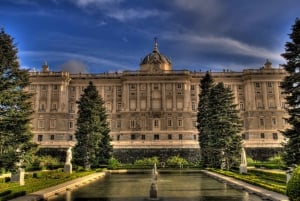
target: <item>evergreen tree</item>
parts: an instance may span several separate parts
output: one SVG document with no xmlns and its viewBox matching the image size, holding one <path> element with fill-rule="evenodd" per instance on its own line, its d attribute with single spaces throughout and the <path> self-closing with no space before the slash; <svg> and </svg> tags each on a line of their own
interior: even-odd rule
<svg viewBox="0 0 300 201">
<path fill-rule="evenodd" d="M 199 95 L 198 109 L 197 118 L 197 126 L 199 133 L 199 142 L 201 150 L 201 161 L 204 166 L 206 166 L 209 162 L 209 157 L 212 153 L 214 151 L 210 149 L 209 142 L 210 137 L 211 133 L 210 134 L 211 129 L 209 127 L 209 115 L 210 117 L 209 103 L 210 91 L 213 86 L 214 81 L 213 80 L 210 74 L 207 72 L 203 78 L 200 82 L 200 86 L 201 92 Z"/>
<path fill-rule="evenodd" d="M 241 130 L 240 120 L 236 106 L 233 102 L 234 97 L 230 89 L 224 87 L 223 83 L 219 83 L 215 86 L 212 77 L 207 73 L 201 81 L 201 92 L 199 96 L 199 100 L 197 120 L 199 133 L 199 140 L 201 151 L 201 161 L 204 166 L 209 167 L 219 168 L 222 166 L 228 169 L 237 164 L 240 160 L 241 138 L 239 134 Z"/>
<path fill-rule="evenodd" d="M 85 87 L 84 93 L 81 96 L 80 100 L 77 102 L 79 109 L 78 114 L 77 125 L 77 129 L 75 133 L 77 143 L 74 148 L 74 152 L 73 162 L 78 165 L 82 166 L 86 169 L 89 169 L 91 166 L 96 167 L 102 164 L 108 164 L 109 157 L 111 159 L 112 150 L 112 146 L 110 145 L 110 141 L 109 134 L 110 130 L 107 123 L 107 115 L 105 110 L 104 103 L 103 99 L 100 97 L 96 88 L 91 81 L 86 89 Z"/>
<path fill-rule="evenodd" d="M 297 18 L 292 28 L 292 33 L 288 36 L 290 36 L 291 41 L 286 43 L 285 48 L 285 52 L 281 55 L 286 59 L 287 63 L 283 65 L 285 69 L 290 75 L 286 76 L 281 86 L 283 88 L 286 95 L 286 100 L 289 107 L 286 109 L 289 115 L 287 121 L 292 126 L 281 133 L 289 140 L 284 144 L 285 155 L 284 153 L 284 159 L 288 165 L 296 164 L 300 165 L 300 19 Z"/>
<path fill-rule="evenodd" d="M 18 167 L 33 146 L 31 129 L 30 126 L 30 117 L 33 112 L 30 98 L 33 96 L 25 90 L 30 85 L 28 71 L 24 69 L 20 69 L 17 54 L 18 51 L 16 47 L 13 43 L 13 38 L 2 29 L 0 31 L 0 110 L 0 167 L 13 171 Z"/>
</svg>

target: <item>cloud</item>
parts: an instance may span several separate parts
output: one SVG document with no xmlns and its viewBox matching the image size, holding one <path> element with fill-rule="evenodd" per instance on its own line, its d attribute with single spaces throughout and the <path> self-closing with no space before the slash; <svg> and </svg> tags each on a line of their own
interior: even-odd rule
<svg viewBox="0 0 300 201">
<path fill-rule="evenodd" d="M 216 52 L 235 55 L 240 55 L 259 58 L 265 59 L 267 58 L 274 61 L 282 61 L 279 51 L 271 50 L 261 47 L 248 44 L 228 37 L 222 36 L 202 36 L 194 34 L 170 33 L 164 33 L 162 37 L 166 40 L 172 40 L 177 42 L 181 42 L 185 43 L 185 46 L 192 50 L 199 49 L 204 52 L 212 52 L 216 53 Z"/>
<path fill-rule="evenodd" d="M 117 5 L 124 0 L 74 0 L 76 1 L 70 0 L 71 2 L 75 2 L 75 3 L 77 6 L 85 8 L 85 7 L 92 6 L 96 6 L 100 8 L 102 7 L 102 8 L 104 7 Z"/>
<path fill-rule="evenodd" d="M 121 9 L 109 10 L 111 11 L 107 12 L 107 16 L 120 21 L 123 22 L 130 20 L 139 19 L 145 19 L 150 17 L 161 16 L 164 14 L 157 10 L 148 10 L 136 9 L 130 8 L 132 9 Z"/>
<path fill-rule="evenodd" d="M 54 61 L 62 61 L 60 60 L 69 61 L 80 61 L 86 63 L 88 63 L 94 66 L 101 66 L 98 68 L 112 69 L 122 70 L 129 69 L 131 68 L 121 62 L 116 62 L 119 61 L 119 58 L 106 59 L 83 54 L 79 54 L 67 52 L 49 51 L 20 51 L 20 55 L 34 58 L 35 60 L 43 58 L 50 58 Z M 76 64 L 80 67 L 82 65 Z"/>
<path fill-rule="evenodd" d="M 75 60 L 70 60 L 66 62 L 60 66 L 60 68 L 62 71 L 66 71 L 72 73 L 87 73 L 88 71 L 87 66 L 83 63 L 81 61 Z"/>
</svg>

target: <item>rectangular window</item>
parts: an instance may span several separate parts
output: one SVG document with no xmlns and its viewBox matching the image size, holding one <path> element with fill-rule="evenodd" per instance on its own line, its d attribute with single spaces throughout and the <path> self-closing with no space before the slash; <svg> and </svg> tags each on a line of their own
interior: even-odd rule
<svg viewBox="0 0 300 201">
<path fill-rule="evenodd" d="M 157 128 L 159 127 L 159 120 L 155 119 L 154 122 L 154 127 Z"/>
<path fill-rule="evenodd" d="M 117 104 L 117 111 L 121 111 L 122 105 L 121 101 L 120 103 L 119 101 Z"/>
<path fill-rule="evenodd" d="M 242 135 L 242 139 L 245 140 L 249 140 L 249 134 L 247 133 L 243 133 Z"/>
<path fill-rule="evenodd" d="M 261 139 L 264 139 L 265 138 L 265 134 L 263 133 L 260 134 Z"/>
<path fill-rule="evenodd" d="M 197 135 L 193 135 L 195 141 L 196 139 L 197 141 Z"/>
<path fill-rule="evenodd" d="M 43 135 L 38 135 L 38 140 L 39 142 L 43 141 Z"/>
<path fill-rule="evenodd" d="M 145 140 L 145 135 L 142 135 L 141 138 L 143 140 Z"/>
<path fill-rule="evenodd" d="M 121 120 L 117 120 L 116 124 L 116 128 L 121 128 Z"/>
<path fill-rule="evenodd" d="M 74 124 L 71 120 L 69 123 L 69 129 L 72 129 L 74 126 Z"/>
<path fill-rule="evenodd" d="M 273 133 L 273 138 L 274 140 L 278 140 L 278 134 L 277 133 Z"/>
<path fill-rule="evenodd" d="M 178 89 L 182 89 L 183 87 L 182 88 L 183 84 L 182 83 L 178 83 L 176 84 L 177 88 Z"/>
<path fill-rule="evenodd" d="M 73 139 L 73 135 L 69 135 L 69 141 L 72 141 Z"/>
<path fill-rule="evenodd" d="M 270 87 L 272 87 L 272 82 L 267 82 L 267 86 Z"/>
<path fill-rule="evenodd" d="M 191 90 L 195 90 L 195 85 L 191 85 Z"/>
<path fill-rule="evenodd" d="M 117 135 L 117 141 L 121 140 L 120 139 L 120 135 Z"/>
<path fill-rule="evenodd" d="M 159 135 L 157 134 L 154 135 L 154 140 L 159 140 Z"/>
<path fill-rule="evenodd" d="M 168 134 L 168 140 L 172 140 L 172 134 Z"/>
<path fill-rule="evenodd" d="M 50 119 L 50 128 L 56 128 L 56 119 Z"/>
<path fill-rule="evenodd" d="M 58 85 L 53 85 L 53 90 L 56 90 L 54 91 L 58 90 Z"/>
<path fill-rule="evenodd" d="M 182 127 L 183 126 L 183 122 L 182 119 L 179 119 L 178 122 L 178 127 Z"/>
<path fill-rule="evenodd" d="M 130 120 L 130 128 L 135 128 L 136 125 L 135 120 Z"/>
<path fill-rule="evenodd" d="M 54 140 L 55 136 L 53 135 L 51 135 L 50 138 L 50 140 Z"/>
<path fill-rule="evenodd" d="M 255 86 L 258 88 L 260 88 L 261 84 L 260 86 L 260 83 L 255 83 Z"/>
<path fill-rule="evenodd" d="M 261 117 L 259 121 L 260 123 L 259 122 L 260 126 L 264 126 L 264 119 L 262 118 Z"/>
<path fill-rule="evenodd" d="M 168 119 L 168 127 L 172 127 L 173 125 L 172 119 Z"/>
<path fill-rule="evenodd" d="M 272 124 L 274 127 L 277 123 L 276 118 L 272 118 Z"/>
<path fill-rule="evenodd" d="M 38 128 L 44 128 L 44 120 L 38 120 Z"/>
<path fill-rule="evenodd" d="M 159 84 L 153 84 L 153 89 L 155 90 L 159 90 Z"/>
<path fill-rule="evenodd" d="M 131 134 L 131 140 L 135 140 L 136 139 L 136 135 L 135 134 Z"/>
<path fill-rule="evenodd" d="M 192 102 L 192 111 L 196 111 L 196 103 L 194 102 Z"/>
<path fill-rule="evenodd" d="M 183 135 L 181 134 L 179 134 L 179 140 L 182 140 L 183 139 Z"/>
</svg>

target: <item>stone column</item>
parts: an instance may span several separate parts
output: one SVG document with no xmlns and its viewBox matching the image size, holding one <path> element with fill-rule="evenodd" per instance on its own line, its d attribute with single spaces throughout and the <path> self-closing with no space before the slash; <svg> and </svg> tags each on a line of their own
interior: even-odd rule
<svg viewBox="0 0 300 201">
<path fill-rule="evenodd" d="M 51 95 L 52 92 L 51 85 L 47 85 L 47 104 L 45 110 L 46 108 L 46 112 L 50 112 L 51 106 L 51 101 L 52 93 Z"/>
<path fill-rule="evenodd" d="M 161 90 L 162 96 L 162 103 L 161 101 L 162 107 L 162 111 L 165 111 L 166 109 L 166 105 L 165 96 L 166 98 L 165 89 L 165 83 L 163 83 L 161 84 L 161 88 L 162 92 Z"/>
<path fill-rule="evenodd" d="M 184 85 L 184 111 L 189 111 L 190 107 L 191 100 L 190 96 L 191 98 L 190 89 L 190 82 L 186 82 Z"/>
<path fill-rule="evenodd" d="M 25 180 L 24 179 L 25 173 L 24 169 L 20 168 L 17 170 L 17 172 L 12 173 L 11 180 L 13 182 L 17 182 L 21 185 L 19 186 L 23 186 L 25 184 Z"/>
<path fill-rule="evenodd" d="M 173 83 L 173 101 L 172 105 L 173 111 L 176 111 L 177 106 L 176 101 L 176 83 Z"/>
<path fill-rule="evenodd" d="M 278 82 L 274 82 L 274 86 L 272 87 L 274 87 L 274 91 L 275 101 L 276 109 L 280 109 L 281 105 L 280 100 L 279 87 L 281 87 L 277 84 L 280 84 Z"/>
<path fill-rule="evenodd" d="M 261 86 L 262 88 L 262 95 L 264 108 L 265 110 L 268 109 L 269 105 L 268 107 L 267 91 L 266 84 L 264 81 L 261 85 L 263 86 Z"/>
<path fill-rule="evenodd" d="M 151 83 L 147 83 L 147 110 L 148 112 L 151 108 Z"/>
<path fill-rule="evenodd" d="M 137 100 L 136 105 L 136 111 L 140 111 L 140 83 L 137 83 L 137 88 L 136 86 L 137 93 L 136 91 L 137 97 L 136 102 Z"/>
<path fill-rule="evenodd" d="M 117 104 L 116 101 L 117 98 L 116 93 L 117 93 L 116 86 L 113 86 L 112 91 L 113 89 L 113 107 L 112 105 L 113 109 L 112 107 L 112 113 L 116 113 Z"/>
</svg>

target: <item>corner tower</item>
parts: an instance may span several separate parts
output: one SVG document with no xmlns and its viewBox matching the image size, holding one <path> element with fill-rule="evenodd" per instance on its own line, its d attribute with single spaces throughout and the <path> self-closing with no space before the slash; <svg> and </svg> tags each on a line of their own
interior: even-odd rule
<svg viewBox="0 0 300 201">
<path fill-rule="evenodd" d="M 171 71 L 172 69 L 172 65 L 170 59 L 168 58 L 164 55 L 159 52 L 158 47 L 157 38 L 154 38 L 154 47 L 152 53 L 149 54 L 145 56 L 142 60 L 140 64 L 140 71 L 144 72 L 157 73 L 166 73 Z"/>
</svg>

